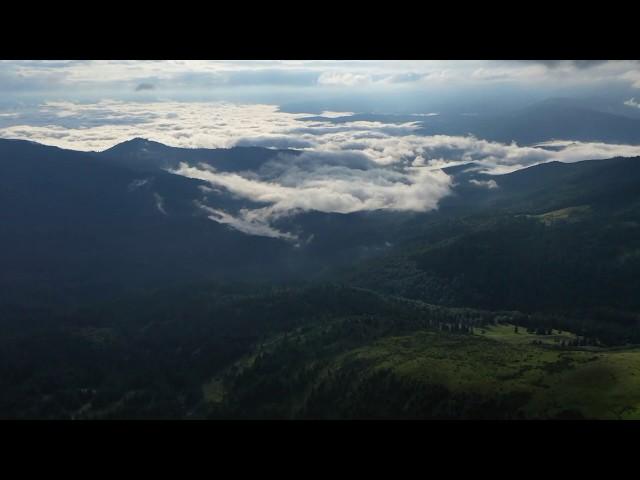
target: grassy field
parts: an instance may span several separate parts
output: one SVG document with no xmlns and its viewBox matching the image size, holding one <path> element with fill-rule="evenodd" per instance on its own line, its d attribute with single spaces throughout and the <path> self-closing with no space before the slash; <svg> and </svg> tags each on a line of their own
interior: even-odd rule
<svg viewBox="0 0 640 480">
<path fill-rule="evenodd" d="M 534 333 L 528 333 L 525 328 L 519 327 L 516 333 L 516 326 L 508 324 L 501 324 L 484 328 L 475 329 L 474 333 L 481 335 L 487 338 L 516 345 L 531 344 L 535 341 L 540 342 L 544 345 L 560 346 L 562 341 L 567 342 L 576 339 L 576 335 L 570 332 L 556 330 L 550 335 L 537 335 Z"/>
<path fill-rule="evenodd" d="M 411 336 L 387 338 L 349 354 L 365 360 L 375 369 L 388 369 L 400 376 L 407 377 L 425 384 L 435 383 L 444 385 L 453 392 L 471 392 L 489 396 L 498 393 L 526 392 L 532 395 L 524 410 L 526 418 L 555 418 L 564 412 L 599 419 L 640 419 L 640 348 L 614 350 L 578 348 L 558 348 L 559 341 L 574 338 L 571 333 L 554 331 L 554 335 L 543 336 L 527 333 L 520 329 L 516 335 L 513 325 L 498 325 L 475 335 L 444 335 L 432 332 L 419 332 Z M 531 344 L 533 340 L 542 341 L 542 345 Z"/>
<path fill-rule="evenodd" d="M 574 221 L 582 219 L 591 212 L 591 208 L 587 205 L 583 206 L 570 207 L 557 210 L 538 215 L 531 215 L 531 217 L 537 219 L 546 225 L 551 225 L 557 222 L 564 221 Z"/>
<path fill-rule="evenodd" d="M 284 379 L 300 379 L 303 372 L 314 372 L 304 381 L 287 388 L 295 392 L 296 403 L 283 408 L 293 418 L 318 391 L 333 391 L 335 402 L 347 402 L 358 398 L 358 388 L 377 388 L 379 376 L 392 377 L 403 385 L 410 385 L 409 397 L 419 397 L 435 385 L 441 386 L 459 398 L 489 399 L 496 398 L 526 398 L 525 404 L 518 406 L 518 418 L 640 419 L 640 348 L 617 349 L 560 347 L 560 342 L 576 338 L 572 333 L 554 330 L 551 335 L 535 335 L 520 327 L 517 334 L 513 325 L 502 324 L 475 330 L 474 334 L 453 334 L 427 330 L 421 330 L 402 335 L 379 338 L 356 348 L 331 348 L 329 354 L 321 354 L 310 346 L 321 342 L 317 332 L 289 336 L 288 345 L 298 345 L 301 354 L 295 362 L 276 362 L 277 368 L 266 370 L 254 363 L 255 355 L 245 358 L 232 367 L 237 372 L 254 372 L 256 385 L 263 387 L 275 378 L 278 385 Z M 210 403 L 221 403 L 233 387 L 233 383 L 216 378 L 205 386 L 205 394 Z M 268 356 L 277 357 L 281 345 L 272 339 L 269 348 L 261 351 Z M 244 383 L 241 390 L 254 396 L 255 390 L 250 384 Z M 380 385 L 382 398 L 387 387 Z M 269 402 L 278 403 L 275 393 Z"/>
</svg>

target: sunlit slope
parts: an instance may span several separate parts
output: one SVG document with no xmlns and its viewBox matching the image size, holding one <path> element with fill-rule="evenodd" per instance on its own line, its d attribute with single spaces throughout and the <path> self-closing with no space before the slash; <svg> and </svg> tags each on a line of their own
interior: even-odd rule
<svg viewBox="0 0 640 480">
<path fill-rule="evenodd" d="M 520 330 L 515 334 L 513 325 L 500 325 L 474 329 L 475 334 L 438 331 L 421 329 L 408 334 L 386 336 L 352 349 L 334 336 L 337 330 L 348 330 L 353 318 L 332 329 L 299 332 L 271 340 L 219 376 L 206 383 L 204 389 L 210 415 L 255 418 L 328 418 L 559 419 L 585 418 L 600 419 L 640 419 L 640 349 L 605 349 L 593 347 L 561 347 L 561 342 L 571 340 L 574 336 L 564 331 L 547 337 Z"/>
</svg>

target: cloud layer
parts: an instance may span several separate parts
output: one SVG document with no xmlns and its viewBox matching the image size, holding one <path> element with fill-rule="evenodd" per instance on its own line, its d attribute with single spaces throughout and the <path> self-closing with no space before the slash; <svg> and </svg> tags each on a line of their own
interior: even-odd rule
<svg viewBox="0 0 640 480">
<path fill-rule="evenodd" d="M 299 239 L 291 233 L 279 230 L 275 225 L 283 217 L 306 211 L 345 213 L 380 209 L 424 212 L 437 208 L 439 200 L 450 193 L 451 180 L 441 168 L 472 162 L 484 173 L 499 174 L 550 161 L 572 162 L 593 159 L 640 155 L 640 146 L 564 141 L 557 141 L 531 146 L 492 142 L 470 136 L 418 135 L 421 117 L 417 116 L 415 121 L 395 122 L 349 120 L 349 113 L 327 112 L 327 117 L 346 116 L 345 121 L 334 122 L 304 113 L 295 114 L 282 112 L 274 105 L 200 102 L 130 102 L 106 100 L 94 103 L 46 102 L 33 111 L 9 112 L 0 118 L 0 137 L 26 139 L 77 150 L 102 150 L 134 137 L 143 137 L 173 146 L 216 148 L 247 146 L 301 150 L 299 155 L 282 154 L 256 171 L 236 173 L 218 172 L 210 167 L 184 164 L 173 173 L 207 181 L 215 188 L 222 189 L 254 205 L 233 213 L 223 211 L 203 202 L 201 206 L 211 219 L 247 233 L 295 241 Z M 483 188 L 497 188 L 500 182 L 491 181 L 475 184 Z M 158 211 L 165 211 L 160 197 L 157 201 Z"/>
<path fill-rule="evenodd" d="M 293 235 L 280 232 L 271 226 L 273 222 L 285 216 L 306 211 L 317 211 L 331 213 L 351 213 L 360 211 L 384 209 L 406 211 L 427 211 L 436 208 L 439 200 L 449 192 L 450 177 L 439 169 L 405 166 L 398 168 L 384 168 L 361 154 L 305 152 L 301 155 L 282 154 L 264 165 L 256 172 L 231 173 L 219 172 L 206 165 L 196 167 L 183 164 L 173 173 L 206 181 L 215 187 L 222 187 L 237 197 L 266 205 L 264 207 L 241 210 L 238 216 L 233 217 L 218 210 L 207 208 L 213 220 L 229 224 L 240 230 L 250 233 L 290 239 L 295 239 Z"/>
<path fill-rule="evenodd" d="M 137 85 L 150 84 L 164 91 L 185 89 L 239 87 L 244 86 L 327 86 L 349 88 L 368 86 L 432 85 L 443 82 L 460 84 L 496 82 L 513 82 L 529 84 L 558 80 L 575 85 L 579 84 L 623 81 L 638 88 L 638 65 L 637 61 L 573 60 L 504 61 L 463 60 L 383 61 L 202 61 L 195 60 L 131 61 L 63 61 L 0 61 L 0 90 L 15 91 L 56 91 L 66 89 L 78 91 L 95 89 L 132 90 Z"/>
</svg>

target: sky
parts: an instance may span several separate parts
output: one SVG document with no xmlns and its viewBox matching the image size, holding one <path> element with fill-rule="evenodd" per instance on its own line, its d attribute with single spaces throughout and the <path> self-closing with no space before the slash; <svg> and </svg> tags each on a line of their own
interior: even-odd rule
<svg viewBox="0 0 640 480">
<path fill-rule="evenodd" d="M 637 61 L 560 61 L 556 60 L 526 61 L 440 60 L 398 61 L 394 60 L 382 61 L 367 60 L 361 61 L 342 60 L 334 61 L 272 61 L 264 60 L 220 61 L 170 60 L 152 61 L 38 61 L 2 61 L 3 90 L 35 90 L 39 88 L 61 90 L 72 88 L 90 89 L 98 88 L 102 91 L 146 90 L 145 85 L 165 89 L 250 85 L 325 86 L 351 87 L 375 84 L 379 85 L 450 82 L 466 83 L 511 81 L 529 84 L 556 83 L 561 80 L 574 84 L 607 82 L 617 80 L 623 83 L 638 83 Z"/>
<path fill-rule="evenodd" d="M 0 61 L 0 138 L 24 139 L 75 150 L 100 151 L 137 136 L 179 147 L 226 148 L 244 146 L 302 150 L 300 157 L 284 156 L 258 172 L 222 173 L 206 167 L 184 165 L 173 173 L 208 181 L 212 188 L 223 188 L 237 196 L 266 205 L 232 214 L 202 204 L 211 219 L 250 234 L 292 239 L 292 234 L 277 230 L 272 223 L 283 216 L 311 210 L 345 213 L 379 209 L 427 211 L 437 208 L 439 200 L 451 193 L 451 180 L 440 168 L 475 161 L 485 173 L 498 174 L 549 161 L 572 161 L 640 155 L 640 146 L 556 140 L 554 147 L 495 143 L 471 136 L 426 135 L 418 130 L 426 115 L 491 115 L 513 111 L 544 99 L 566 97 L 635 118 L 640 118 L 640 64 L 636 61 L 469 61 Z M 352 115 L 360 113 L 403 114 L 401 120 L 363 121 Z M 499 179 L 474 183 L 477 188 L 499 188 Z M 341 123 L 329 121 L 335 117 L 345 117 Z"/>
</svg>

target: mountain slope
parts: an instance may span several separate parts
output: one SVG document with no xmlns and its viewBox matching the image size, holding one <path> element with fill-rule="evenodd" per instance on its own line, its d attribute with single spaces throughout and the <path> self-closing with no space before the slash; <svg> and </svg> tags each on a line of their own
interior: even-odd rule
<svg viewBox="0 0 640 480">
<path fill-rule="evenodd" d="M 565 140 L 629 144 L 640 145 L 640 119 L 585 107 L 567 99 L 549 99 L 508 113 L 494 114 L 486 114 L 481 112 L 459 113 L 444 113 L 425 116 L 407 115 L 391 115 L 362 113 L 343 117 L 310 117 L 310 119 L 339 124 L 358 121 L 372 121 L 386 123 L 418 122 L 421 126 L 417 132 L 423 135 L 444 135 L 461 136 L 472 135 L 481 139 L 505 143 L 515 142 L 521 145 L 530 145 L 553 140 Z"/>
<path fill-rule="evenodd" d="M 177 149 L 139 139 L 118 145 L 106 155 L 70 151 L 24 141 L 0 140 L 0 202 L 3 206 L 3 221 L 0 226 L 4 248 L 0 252 L 0 307 L 15 304 L 34 305 L 95 300 L 139 289 L 217 278 L 282 281 L 316 276 L 329 266 L 377 254 L 392 238 L 392 226 L 401 222 L 405 216 L 371 212 L 346 215 L 309 212 L 279 220 L 278 228 L 298 234 L 300 243 L 244 233 L 210 219 L 200 204 L 230 213 L 252 206 L 252 202 L 236 197 L 224 189 L 209 189 L 207 183 L 171 174 L 158 166 L 184 159 L 183 152 L 192 161 L 207 161 L 219 168 L 248 168 L 260 164 L 279 152 L 263 149 L 199 150 Z M 143 157 L 146 166 L 142 169 L 135 159 L 145 148 L 153 153 Z"/>
<path fill-rule="evenodd" d="M 220 171 L 233 172 L 256 169 L 266 162 L 273 159 L 281 154 L 298 155 L 298 151 L 290 150 L 274 150 L 257 147 L 237 147 L 226 149 L 184 148 L 172 147 L 156 142 L 141 138 L 136 138 L 121 143 L 94 155 L 105 161 L 121 164 L 130 168 L 142 170 L 173 169 L 178 168 L 181 162 L 196 165 L 204 162 Z"/>
<path fill-rule="evenodd" d="M 476 164 L 471 164 L 447 168 L 443 170 L 453 177 L 454 187 L 453 195 L 443 199 L 440 205 L 443 210 L 454 209 L 470 211 L 489 208 L 528 212 L 541 211 L 575 205 L 591 203 L 603 207 L 621 207 L 632 204 L 640 199 L 640 157 L 632 158 L 616 158 L 605 160 L 588 160 L 572 163 L 552 162 L 536 165 L 503 175 L 492 175 L 479 173 Z M 494 182 L 494 188 L 479 186 L 473 182 L 484 184 L 490 181 Z"/>
<path fill-rule="evenodd" d="M 383 328 L 394 324 L 383 316 L 335 318 L 332 323 L 297 329 L 258 345 L 253 351 L 205 384 L 205 412 L 211 418 L 385 419 L 640 419 L 640 391 L 635 372 L 640 365 L 640 350 L 629 348 L 620 350 L 591 347 L 567 347 L 576 336 L 558 330 L 542 335 L 520 329 L 509 323 L 477 323 L 468 331 L 449 331 L 435 328 L 405 327 Z M 469 311 L 471 318 L 477 312 Z"/>
<path fill-rule="evenodd" d="M 216 275 L 241 276 L 251 271 L 255 275 L 281 254 L 290 250 L 290 246 L 273 239 L 246 235 L 209 220 L 192 202 L 202 199 L 201 182 L 158 171 L 146 175 L 117 165 L 107 164 L 90 155 L 19 141 L 1 140 L 0 145 L 0 201 L 3 206 L 3 220 L 0 226 L 2 237 L 0 284 L 2 303 L 46 303 L 71 298 L 86 300 L 135 288 L 209 278 Z"/>
<path fill-rule="evenodd" d="M 422 219 L 415 219 L 404 224 L 403 241 L 385 255 L 362 263 L 344 274 L 344 281 L 367 288 L 438 304 L 497 309 L 515 309 L 529 311 L 562 312 L 589 322 L 617 325 L 611 337 L 623 341 L 633 336 L 637 342 L 640 305 L 636 293 L 640 287 L 638 246 L 640 242 L 640 160 L 633 158 L 563 164 L 556 163 L 541 165 L 502 176 L 493 176 L 500 188 L 489 190 L 461 190 L 451 204 L 444 201 L 440 212 Z"/>
<path fill-rule="evenodd" d="M 465 166 L 448 169 L 458 187 L 436 212 L 403 215 L 396 212 L 364 212 L 348 215 L 309 213 L 284 219 L 282 226 L 316 234 L 310 243 L 297 246 L 275 239 L 246 235 L 214 222 L 195 207 L 205 183 L 153 169 L 128 168 L 125 154 L 108 158 L 24 142 L 0 141 L 0 204 L 4 207 L 0 233 L 0 311 L 5 335 L 0 339 L 0 413 L 9 418 L 635 418 L 639 417 L 636 372 L 640 363 L 639 351 L 627 343 L 640 343 L 640 251 L 640 159 L 615 159 L 568 164 L 550 163 L 499 176 L 486 176 Z M 296 287 L 234 285 L 233 279 L 296 280 Z M 238 209 L 239 205 L 222 190 L 208 198 L 212 204 Z M 299 286 L 320 273 L 341 284 Z M 468 181 L 495 179 L 497 189 L 478 188 Z M 335 267 L 358 264 L 338 276 Z M 57 302 L 67 307 L 57 313 L 51 307 Z"/>
</svg>

